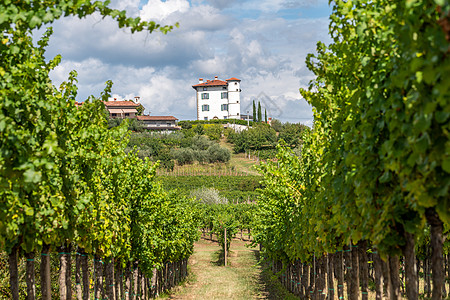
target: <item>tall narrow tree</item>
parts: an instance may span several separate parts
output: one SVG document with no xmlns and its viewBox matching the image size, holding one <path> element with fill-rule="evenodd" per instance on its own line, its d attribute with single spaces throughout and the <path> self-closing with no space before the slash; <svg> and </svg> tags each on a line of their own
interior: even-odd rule
<svg viewBox="0 0 450 300">
<path fill-rule="evenodd" d="M 256 122 L 257 120 L 256 107 L 254 99 L 253 101 L 253 121 Z"/>
<path fill-rule="evenodd" d="M 257 119 L 258 122 L 261 122 L 262 120 L 261 106 L 260 102 L 258 102 L 258 106 Z"/>
</svg>

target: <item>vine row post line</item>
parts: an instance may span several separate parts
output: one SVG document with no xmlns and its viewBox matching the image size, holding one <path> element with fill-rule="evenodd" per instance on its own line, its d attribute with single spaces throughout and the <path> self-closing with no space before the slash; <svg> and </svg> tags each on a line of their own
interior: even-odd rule
<svg viewBox="0 0 450 300">
<path fill-rule="evenodd" d="M 225 245 L 224 250 L 224 264 L 226 268 L 227 264 L 227 230 L 225 226 L 224 237 L 225 242 L 224 245 Z"/>
</svg>

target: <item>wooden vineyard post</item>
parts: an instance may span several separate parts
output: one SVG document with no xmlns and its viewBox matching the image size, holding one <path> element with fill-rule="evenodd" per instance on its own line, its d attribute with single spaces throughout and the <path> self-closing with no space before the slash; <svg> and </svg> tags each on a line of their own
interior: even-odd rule
<svg viewBox="0 0 450 300">
<path fill-rule="evenodd" d="M 224 233 L 224 265 L 227 266 L 227 231 L 225 226 Z"/>
</svg>

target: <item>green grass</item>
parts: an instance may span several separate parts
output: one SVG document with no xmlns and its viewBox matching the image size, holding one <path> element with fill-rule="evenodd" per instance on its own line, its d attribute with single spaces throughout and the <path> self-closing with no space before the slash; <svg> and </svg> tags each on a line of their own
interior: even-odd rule
<svg viewBox="0 0 450 300">
<path fill-rule="evenodd" d="M 223 255 L 217 243 L 204 240 L 201 240 L 195 244 L 195 251 L 190 260 L 190 273 L 185 284 L 172 290 L 172 293 L 165 295 L 160 298 L 169 299 L 269 299 L 298 299 L 286 291 L 273 276 L 270 276 L 270 270 L 264 271 L 258 263 L 258 251 L 247 247 L 245 242 L 234 240 L 232 241 L 227 267 L 223 266 Z"/>
</svg>

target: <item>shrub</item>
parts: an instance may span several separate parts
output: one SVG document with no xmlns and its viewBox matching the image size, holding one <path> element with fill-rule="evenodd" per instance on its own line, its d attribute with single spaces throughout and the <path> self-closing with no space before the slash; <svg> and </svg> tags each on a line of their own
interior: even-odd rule
<svg viewBox="0 0 450 300">
<path fill-rule="evenodd" d="M 199 124 L 194 127 L 194 131 L 199 135 L 203 135 L 205 131 L 204 130 L 204 126 L 200 124 Z"/>
<path fill-rule="evenodd" d="M 209 154 L 207 150 L 195 150 L 194 153 L 195 160 L 202 164 L 205 163 L 209 162 Z"/>
<path fill-rule="evenodd" d="M 210 139 L 211 140 L 218 140 L 221 138 L 223 130 L 224 130 L 223 126 L 219 124 L 207 124 L 209 125 L 205 125 L 205 133 Z"/>
<path fill-rule="evenodd" d="M 179 165 L 191 164 L 195 161 L 194 152 L 191 148 L 181 148 L 179 149 L 174 149 L 171 151 L 172 157 L 172 158 L 176 160 Z"/>
<path fill-rule="evenodd" d="M 174 167 L 174 161 L 170 159 L 168 160 L 161 160 L 160 162 L 160 166 L 165 169 L 169 171 L 173 171 Z"/>
<path fill-rule="evenodd" d="M 136 119 L 126 119 L 115 118 L 111 119 L 108 119 L 108 128 L 112 128 L 118 126 L 125 120 L 128 122 L 128 129 L 134 132 L 143 132 L 145 129 L 143 122 Z"/>
<path fill-rule="evenodd" d="M 216 162 L 226 162 L 230 161 L 231 155 L 230 151 L 226 148 L 222 147 L 218 144 L 214 144 L 209 147 L 207 151 L 209 156 L 209 162 L 213 163 Z"/>
<path fill-rule="evenodd" d="M 180 121 L 182 129 L 187 129 L 185 130 L 190 129 L 192 128 L 192 124 L 187 122 L 183 122 L 181 123 Z"/>
<path fill-rule="evenodd" d="M 201 188 L 191 191 L 191 192 L 190 196 L 195 198 L 202 203 L 207 204 L 225 204 L 229 202 L 226 198 L 219 195 L 219 191 L 213 188 Z"/>
<path fill-rule="evenodd" d="M 193 137 L 191 141 L 191 148 L 194 150 L 207 150 L 212 144 L 213 143 L 206 138 L 206 137 L 198 135 L 197 135 Z"/>
<path fill-rule="evenodd" d="M 259 181 L 259 178 L 247 178 L 249 179 L 245 179 L 238 183 L 238 187 L 240 191 L 254 191 L 257 189 L 262 187 Z"/>
</svg>

